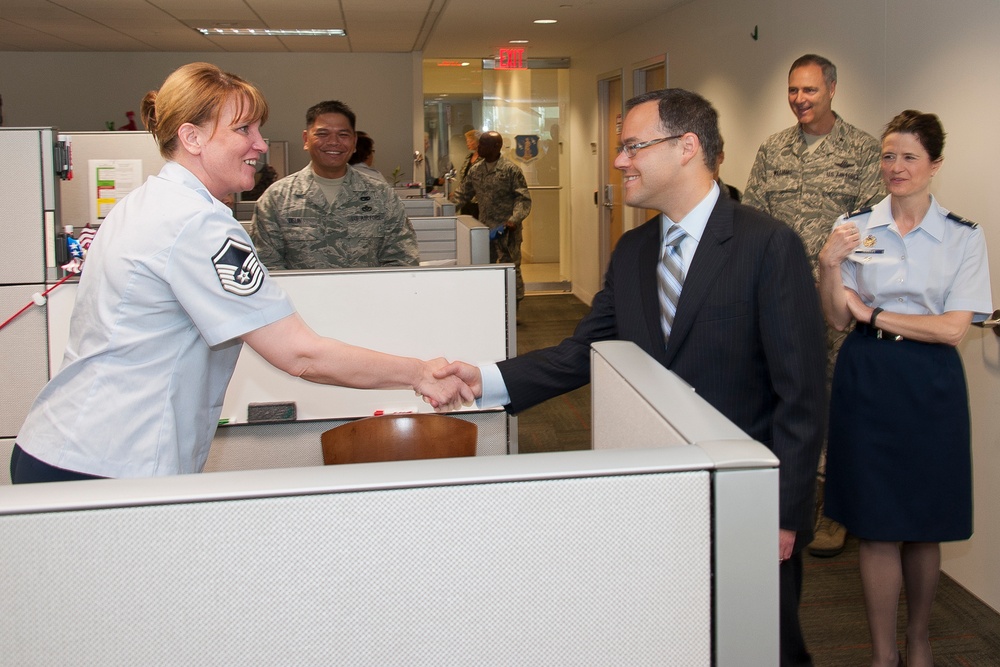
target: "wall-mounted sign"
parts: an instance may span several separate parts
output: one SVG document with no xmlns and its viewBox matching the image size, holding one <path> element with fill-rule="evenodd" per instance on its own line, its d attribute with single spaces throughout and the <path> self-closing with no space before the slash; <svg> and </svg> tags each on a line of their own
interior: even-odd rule
<svg viewBox="0 0 1000 667">
<path fill-rule="evenodd" d="M 535 134 L 529 135 L 516 135 L 515 138 L 516 145 L 515 150 L 515 154 L 518 159 L 523 162 L 530 162 L 539 157 L 539 136 Z"/>
<path fill-rule="evenodd" d="M 497 59 L 495 69 L 506 70 L 527 69 L 527 65 L 524 56 L 525 48 L 500 48 Z"/>
</svg>

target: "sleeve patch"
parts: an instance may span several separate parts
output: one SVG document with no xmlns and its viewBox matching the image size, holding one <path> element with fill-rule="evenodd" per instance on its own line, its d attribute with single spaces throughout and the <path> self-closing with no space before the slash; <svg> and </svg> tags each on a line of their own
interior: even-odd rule
<svg viewBox="0 0 1000 667">
<path fill-rule="evenodd" d="M 257 292 L 263 283 L 264 271 L 251 246 L 233 238 L 227 238 L 223 245 L 213 258 L 213 262 L 224 291 L 240 296 L 249 296 Z"/>
</svg>

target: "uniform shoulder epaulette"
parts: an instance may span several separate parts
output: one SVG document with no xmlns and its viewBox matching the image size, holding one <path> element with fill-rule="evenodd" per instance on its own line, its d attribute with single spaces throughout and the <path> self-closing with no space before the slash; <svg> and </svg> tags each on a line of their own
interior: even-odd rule
<svg viewBox="0 0 1000 667">
<path fill-rule="evenodd" d="M 949 212 L 946 217 L 954 221 L 959 223 L 970 227 L 974 229 L 978 227 L 978 223 L 971 221 L 951 212 Z"/>
<path fill-rule="evenodd" d="M 869 207 L 864 207 L 856 210 L 845 215 L 845 219 L 872 212 L 872 207 L 868 206 Z"/>
</svg>

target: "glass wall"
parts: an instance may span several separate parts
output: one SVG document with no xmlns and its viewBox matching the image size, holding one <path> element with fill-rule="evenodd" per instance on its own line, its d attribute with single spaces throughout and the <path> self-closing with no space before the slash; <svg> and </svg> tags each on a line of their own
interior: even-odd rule
<svg viewBox="0 0 1000 667">
<path fill-rule="evenodd" d="M 451 165 L 458 171 L 468 154 L 464 134 L 469 129 L 500 132 L 504 141 L 503 155 L 522 168 L 532 197 L 532 211 L 524 223 L 522 271 L 528 292 L 570 291 L 570 282 L 568 158 L 562 142 L 568 99 L 568 69 L 482 70 L 474 77 L 466 67 L 439 67 L 436 61 L 426 61 L 424 69 L 425 127 L 429 140 L 428 156 L 437 176 L 444 174 Z M 478 82 L 479 88 L 475 93 L 449 88 L 451 77 Z"/>
</svg>

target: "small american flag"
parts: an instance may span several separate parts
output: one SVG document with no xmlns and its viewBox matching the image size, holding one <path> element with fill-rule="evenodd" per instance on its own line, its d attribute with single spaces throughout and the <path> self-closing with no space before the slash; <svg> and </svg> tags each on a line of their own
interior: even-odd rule
<svg viewBox="0 0 1000 667">
<path fill-rule="evenodd" d="M 82 272 L 83 267 L 87 252 L 93 241 L 98 231 L 87 224 L 80 232 L 76 241 L 79 247 L 82 252 L 82 256 L 74 256 L 65 264 L 60 267 L 69 274 L 78 274 Z"/>
<path fill-rule="evenodd" d="M 70 261 L 60 267 L 68 273 L 75 274 L 82 272 L 83 264 L 84 263 L 82 259 L 74 257 Z"/>
<path fill-rule="evenodd" d="M 77 240 L 85 253 L 89 248 L 92 243 L 95 236 L 96 236 L 97 230 L 88 225 L 82 229 Z"/>
</svg>

